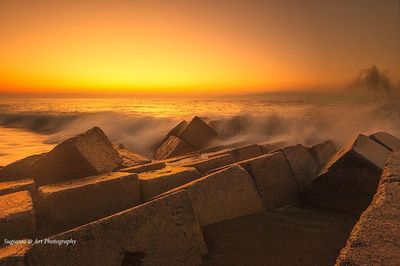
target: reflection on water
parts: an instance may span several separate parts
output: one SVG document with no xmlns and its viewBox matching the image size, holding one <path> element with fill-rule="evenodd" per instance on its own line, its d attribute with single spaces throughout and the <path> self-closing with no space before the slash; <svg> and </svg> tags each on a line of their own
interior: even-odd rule
<svg viewBox="0 0 400 266">
<path fill-rule="evenodd" d="M 152 98 L 8 98 L 0 99 L 0 113 L 20 113 L 24 112 L 35 113 L 50 113 L 65 114 L 82 113 L 105 112 L 114 112 L 135 115 L 146 115 L 156 117 L 170 117 L 198 115 L 232 115 L 244 112 L 250 113 L 269 112 L 278 112 L 282 114 L 290 114 L 317 104 L 322 106 L 331 104 L 330 101 L 290 100 L 283 100 L 264 98 L 242 97 L 240 98 L 216 98 L 212 99 L 202 98 L 164 98 L 160 99 Z"/>
<path fill-rule="evenodd" d="M 43 144 L 47 137 L 46 136 L 33 133 L 18 129 L 4 128 L 0 127 L 0 166 L 3 166 L 13 161 L 18 160 L 30 155 L 45 152 L 51 149 L 54 145 Z"/>
</svg>

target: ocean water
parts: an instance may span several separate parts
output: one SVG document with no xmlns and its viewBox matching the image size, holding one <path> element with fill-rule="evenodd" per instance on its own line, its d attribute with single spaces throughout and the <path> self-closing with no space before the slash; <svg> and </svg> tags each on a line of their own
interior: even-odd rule
<svg viewBox="0 0 400 266">
<path fill-rule="evenodd" d="M 45 152 L 64 139 L 83 132 L 94 126 L 100 126 L 113 142 L 120 142 L 135 151 L 147 155 L 151 155 L 151 150 L 171 128 L 184 119 L 189 120 L 196 115 L 202 117 L 208 121 L 214 121 L 222 133 L 218 142 L 225 144 L 237 142 L 250 143 L 285 141 L 289 144 L 301 143 L 305 145 L 310 145 L 330 139 L 340 146 L 344 145 L 360 133 L 369 134 L 379 131 L 385 131 L 400 136 L 400 106 L 398 101 L 358 101 L 354 99 L 335 97 L 242 96 L 229 98 L 166 98 L 162 99 L 140 98 L 0 98 L 0 166 L 32 154 Z"/>
</svg>

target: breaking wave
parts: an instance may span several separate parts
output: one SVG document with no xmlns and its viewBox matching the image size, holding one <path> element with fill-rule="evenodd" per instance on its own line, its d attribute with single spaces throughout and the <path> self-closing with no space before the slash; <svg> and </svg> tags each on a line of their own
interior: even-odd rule
<svg viewBox="0 0 400 266">
<path fill-rule="evenodd" d="M 398 101 L 386 101 L 373 103 L 349 103 L 321 104 L 301 109 L 290 114 L 278 110 L 260 114 L 254 114 L 243 112 L 236 115 L 219 115 L 215 113 L 201 114 L 192 114 L 204 117 L 219 133 L 219 138 L 215 144 L 248 143 L 255 143 L 284 141 L 290 144 L 301 143 L 305 145 L 312 145 L 329 139 L 335 141 L 340 147 L 360 133 L 369 134 L 379 131 L 386 131 L 400 137 L 400 105 Z M 143 154 L 149 155 L 156 145 L 163 139 L 167 132 L 183 119 L 189 120 L 190 117 L 161 117 L 144 116 L 113 112 L 102 112 L 98 113 L 80 113 L 58 114 L 34 113 L 0 113 L 0 125 L 6 127 L 12 127 L 30 130 L 47 135 L 47 143 L 55 144 L 67 138 L 83 132 L 94 126 L 102 128 L 112 141 L 122 143 L 130 149 Z"/>
</svg>

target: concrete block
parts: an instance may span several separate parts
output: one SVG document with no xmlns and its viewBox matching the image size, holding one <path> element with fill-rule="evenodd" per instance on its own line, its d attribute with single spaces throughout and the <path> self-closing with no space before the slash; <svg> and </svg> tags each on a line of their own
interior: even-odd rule
<svg viewBox="0 0 400 266">
<path fill-rule="evenodd" d="M 78 179 L 40 187 L 38 193 L 38 199 L 41 212 L 44 220 L 49 227 L 54 227 L 60 230 L 82 225 L 132 207 L 141 203 L 140 188 L 138 178 L 136 174 L 119 172 L 114 172 L 105 174 Z"/>
<path fill-rule="evenodd" d="M 17 192 L 3 195 L 0 196 L 0 238 L 3 242 L 4 239 L 20 239 L 33 236 L 35 232 L 36 224 L 35 213 L 33 207 L 31 195 L 28 191 L 21 191 Z"/>
<path fill-rule="evenodd" d="M 183 140 L 179 138 L 174 136 L 170 136 L 157 150 L 154 155 L 154 158 L 159 160 L 164 159 L 180 156 L 193 152 L 194 152 L 194 149 L 184 141 Z"/>
<path fill-rule="evenodd" d="M 142 196 L 142 201 L 147 201 L 154 197 L 167 191 L 185 184 L 197 179 L 201 177 L 200 173 L 194 168 L 190 167 L 169 166 L 163 169 L 149 172 L 142 173 L 138 175 L 141 188 Z"/>
<path fill-rule="evenodd" d="M 235 163 L 235 161 L 231 154 L 224 154 L 226 155 L 222 155 L 214 157 L 204 159 L 197 161 L 191 162 L 184 165 L 184 166 L 189 167 L 195 167 L 201 174 L 205 174 L 210 171 L 214 169 L 215 169 Z"/>
<path fill-rule="evenodd" d="M 306 187 L 302 193 L 303 199 L 313 205 L 333 209 L 359 214 L 367 208 L 370 203 L 372 198 L 376 191 L 380 176 L 384 166 L 391 153 L 389 150 L 364 135 L 359 135 L 355 140 L 346 147 L 334 155 L 334 156 L 323 168 L 316 179 Z"/>
<path fill-rule="evenodd" d="M 135 173 L 139 174 L 140 173 L 148 172 L 158 170 L 166 167 L 166 166 L 165 162 L 153 162 L 151 163 L 145 164 L 131 167 L 125 168 L 118 170 L 120 172 L 124 172 Z"/>
<path fill-rule="evenodd" d="M 29 191 L 32 194 L 36 193 L 36 188 L 33 179 L 24 179 L 20 180 L 4 182 L 0 182 L 0 195 L 2 195 L 16 192 L 20 191 L 25 190 Z"/>
<path fill-rule="evenodd" d="M 214 129 L 201 119 L 199 117 L 195 116 L 190 122 L 177 136 L 184 141 L 196 150 L 198 150 L 204 147 L 214 139 L 217 137 L 217 133 Z"/>
<path fill-rule="evenodd" d="M 233 157 L 236 162 L 260 156 L 263 154 L 263 150 L 262 150 L 261 146 L 260 146 L 256 144 L 252 144 L 254 145 L 250 145 L 234 149 L 230 151 L 230 153 Z"/>
<path fill-rule="evenodd" d="M 396 137 L 385 132 L 380 132 L 370 135 L 370 138 L 382 145 L 386 147 L 388 149 L 393 152 L 400 151 L 400 139 L 396 138 Z"/>
<path fill-rule="evenodd" d="M 53 150 L 40 157 L 31 165 L 30 170 L 33 178 L 38 186 L 56 183 L 58 182 L 114 171 L 122 162 L 122 160 L 105 134 L 99 127 L 95 127 L 85 133 L 69 139 L 56 146 Z"/>
<path fill-rule="evenodd" d="M 33 245 L 26 258 L 29 265 L 110 265 L 201 265 L 202 261 L 201 256 L 207 253 L 200 228 L 193 213 L 193 209 L 186 193 L 180 192 L 147 203 L 71 230 L 49 238 L 54 241 L 69 239 L 77 240 L 76 245 Z"/>
<path fill-rule="evenodd" d="M 299 189 L 297 181 L 285 157 L 281 151 L 278 151 L 273 153 L 244 161 L 240 163 L 252 177 L 267 209 L 275 209 L 283 206 L 292 204 L 297 202 Z"/>
<path fill-rule="evenodd" d="M 291 167 L 298 182 L 300 189 L 304 187 L 312 181 L 315 177 L 319 168 L 317 163 L 313 157 L 310 151 L 305 147 L 299 144 L 299 145 L 287 147 L 282 149 L 283 153 L 288 161 Z"/>
<path fill-rule="evenodd" d="M 264 210 L 263 203 L 259 195 L 251 178 L 245 170 L 239 164 L 209 175 L 189 183 L 166 193 L 172 193 L 176 191 L 187 191 L 193 206 L 197 218 L 201 226 L 203 226 L 238 217 L 260 212 Z"/>
</svg>

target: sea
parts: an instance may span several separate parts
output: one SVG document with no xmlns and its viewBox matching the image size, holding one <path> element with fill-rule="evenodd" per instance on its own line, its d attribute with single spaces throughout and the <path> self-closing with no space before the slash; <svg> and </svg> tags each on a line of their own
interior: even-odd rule
<svg viewBox="0 0 400 266">
<path fill-rule="evenodd" d="M 118 98 L 94 98 L 50 97 L 46 98 L 32 97 L 0 97 L 0 166 L 31 155 L 49 151 L 58 143 L 72 136 L 82 133 L 95 126 L 101 127 L 113 143 L 122 143 L 133 151 L 149 156 L 157 143 L 178 123 L 183 120 L 189 121 L 194 116 L 198 116 L 209 122 L 214 121 L 224 133 L 218 140 L 221 144 L 238 143 L 263 143 L 285 141 L 289 145 L 296 144 L 311 145 L 328 140 L 333 140 L 340 148 L 350 142 L 359 134 L 370 134 L 381 131 L 385 131 L 400 137 L 400 101 L 393 99 L 360 99 L 352 97 L 338 97 L 330 95 L 291 95 L 247 95 L 227 97 L 158 98 L 136 98 L 132 97 Z M 235 131 L 231 132 L 233 124 Z"/>
</svg>

